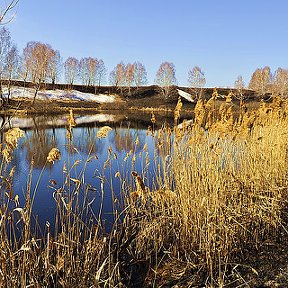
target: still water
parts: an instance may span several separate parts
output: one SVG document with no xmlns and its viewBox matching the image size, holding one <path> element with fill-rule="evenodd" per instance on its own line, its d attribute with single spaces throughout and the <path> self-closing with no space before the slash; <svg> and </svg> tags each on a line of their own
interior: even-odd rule
<svg viewBox="0 0 288 288">
<path fill-rule="evenodd" d="M 33 213 L 40 227 L 44 226 L 47 221 L 53 225 L 56 210 L 55 193 L 60 192 L 64 194 L 79 191 L 88 197 L 95 215 L 99 215 L 101 209 L 101 221 L 108 229 L 114 220 L 113 211 L 117 205 L 121 206 L 121 200 L 124 194 L 135 188 L 130 172 L 136 170 L 144 179 L 145 184 L 151 188 L 158 186 L 155 176 L 161 174 L 161 157 L 157 148 L 156 126 L 154 134 L 148 131 L 149 121 L 149 114 L 146 121 L 134 119 L 131 121 L 124 116 L 98 115 L 84 115 L 75 118 L 77 125 L 73 128 L 72 141 L 67 138 L 67 117 L 59 116 L 55 117 L 13 118 L 6 122 L 4 127 L 3 132 L 10 127 L 20 127 L 25 133 L 24 137 L 20 139 L 18 147 L 14 152 L 11 167 L 15 166 L 15 173 L 13 185 L 14 194 L 19 196 L 20 207 L 24 206 L 30 175 L 32 176 L 30 195 L 36 194 L 33 206 Z M 61 159 L 52 165 L 46 161 L 49 151 L 56 146 L 61 151 Z M 112 129 L 106 138 L 98 138 L 97 133 L 103 125 L 109 125 Z M 168 119 L 162 118 L 161 126 Z M 81 185 L 81 189 L 76 189 L 76 185 Z"/>
</svg>

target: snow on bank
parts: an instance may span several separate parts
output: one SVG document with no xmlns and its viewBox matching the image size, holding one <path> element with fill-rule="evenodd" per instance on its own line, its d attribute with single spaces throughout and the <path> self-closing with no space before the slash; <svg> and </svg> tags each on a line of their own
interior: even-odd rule
<svg viewBox="0 0 288 288">
<path fill-rule="evenodd" d="M 191 94 L 188 93 L 179 89 L 177 89 L 179 95 L 184 98 L 190 102 L 194 102 L 196 101 L 192 98 Z"/>
<path fill-rule="evenodd" d="M 100 103 L 111 103 L 115 102 L 117 96 L 115 95 L 97 94 L 97 95 L 90 93 L 85 93 L 74 90 L 69 91 L 61 90 L 42 90 L 37 92 L 37 99 L 44 100 L 59 100 L 88 101 Z M 35 90 L 31 88 L 16 87 L 11 88 L 11 93 L 10 98 L 34 98 Z M 7 87 L 3 87 L 3 96 L 6 97 L 8 96 L 8 91 Z"/>
</svg>

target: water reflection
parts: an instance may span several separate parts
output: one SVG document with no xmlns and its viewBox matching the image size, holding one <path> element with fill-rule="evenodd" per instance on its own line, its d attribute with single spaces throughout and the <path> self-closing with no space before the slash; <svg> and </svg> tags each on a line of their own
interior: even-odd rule
<svg viewBox="0 0 288 288">
<path fill-rule="evenodd" d="M 25 137 L 21 139 L 20 144 L 14 154 L 14 158 L 11 164 L 16 166 L 15 178 L 13 183 L 15 194 L 19 195 L 20 206 L 24 206 L 27 187 L 27 181 L 31 165 L 33 162 L 32 185 L 31 194 L 37 185 L 37 191 L 34 206 L 34 212 L 38 217 L 39 224 L 43 227 L 47 221 L 54 223 L 56 207 L 55 196 L 60 190 L 65 195 L 75 191 L 76 184 L 75 179 L 83 180 L 83 188 L 81 193 L 85 194 L 93 204 L 94 214 L 98 215 L 101 208 L 101 203 L 103 199 L 103 208 L 102 219 L 111 224 L 114 220 L 113 207 L 121 202 L 123 187 L 127 194 L 133 185 L 131 177 L 131 170 L 136 170 L 145 180 L 145 184 L 152 188 L 155 172 L 159 167 L 159 159 L 155 152 L 155 145 L 160 145 L 152 133 L 147 133 L 145 126 L 130 122 L 108 123 L 113 128 L 109 133 L 107 138 L 97 139 L 97 132 L 103 124 L 89 121 L 87 125 L 82 122 L 81 127 L 77 126 L 73 129 L 73 136 L 72 143 L 66 138 L 68 124 L 52 126 L 41 118 L 33 118 L 33 127 L 29 118 L 22 122 L 28 123 L 30 127 L 22 127 L 25 131 Z M 61 160 L 52 165 L 45 165 L 48 154 L 52 147 L 57 147 L 61 152 Z M 59 119 L 49 118 L 50 123 L 59 123 Z M 119 173 L 125 181 L 120 182 L 120 178 L 115 177 Z M 69 180 L 67 185 L 67 171 L 69 171 Z"/>
<path fill-rule="evenodd" d="M 38 168 L 42 168 L 45 165 L 47 156 L 50 150 L 57 145 L 55 129 L 52 130 L 52 134 L 47 130 L 38 128 L 37 129 L 35 125 L 35 129 L 30 131 L 31 132 L 26 134 L 26 137 L 27 136 L 24 141 L 21 148 L 26 150 L 26 158 L 29 164 L 33 159 L 34 163 L 34 167 Z"/>
</svg>

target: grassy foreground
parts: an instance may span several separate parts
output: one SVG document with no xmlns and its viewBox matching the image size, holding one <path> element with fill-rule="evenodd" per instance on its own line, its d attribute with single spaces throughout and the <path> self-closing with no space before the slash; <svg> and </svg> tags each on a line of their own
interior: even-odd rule
<svg viewBox="0 0 288 288">
<path fill-rule="evenodd" d="M 123 187 L 120 210 L 115 206 L 115 221 L 112 231 L 109 235 L 104 234 L 101 225 L 96 222 L 102 217 L 93 213 L 87 194 L 90 188 L 85 185 L 84 169 L 78 179 L 71 179 L 70 173 L 76 164 L 72 162 L 63 168 L 64 182 L 53 194 L 57 208 L 54 226 L 58 228 L 52 233 L 49 222 L 41 233 L 34 230 L 32 208 L 37 189 L 31 189 L 31 175 L 27 182 L 26 201 L 24 207 L 19 206 L 18 191 L 13 191 L 14 168 L 8 166 L 19 138 L 23 136 L 21 130 L 13 129 L 8 131 L 2 144 L 0 228 L 0 287 L 172 287 L 204 287 L 253 287 L 257 285 L 259 271 L 249 261 L 249 257 L 255 257 L 264 246 L 278 246 L 287 240 L 288 142 L 288 104 L 275 97 L 273 103 L 268 107 L 263 102 L 257 111 L 247 111 L 244 102 L 240 106 L 240 112 L 233 113 L 233 104 L 228 100 L 216 110 L 214 97 L 206 102 L 199 100 L 195 108 L 195 117 L 193 123 L 177 125 L 181 110 L 181 101 L 175 106 L 175 129 L 164 127 L 158 131 L 149 131 L 156 139 L 155 155 L 159 153 L 163 163 L 157 172 L 158 188 L 150 192 L 141 179 L 145 171 L 135 172 L 136 188 L 123 176 L 118 175 Z M 73 147 L 73 114 L 71 113 L 67 127 L 67 138 Z M 46 165 L 60 158 L 56 147 L 49 152 Z M 98 132 L 98 137 L 105 137 L 109 131 L 109 126 Z M 152 112 L 152 126 L 157 120 Z M 147 166 L 154 159 L 146 159 Z M 111 158 L 104 164 L 109 167 Z M 112 159 L 114 151 L 109 151 Z"/>
</svg>

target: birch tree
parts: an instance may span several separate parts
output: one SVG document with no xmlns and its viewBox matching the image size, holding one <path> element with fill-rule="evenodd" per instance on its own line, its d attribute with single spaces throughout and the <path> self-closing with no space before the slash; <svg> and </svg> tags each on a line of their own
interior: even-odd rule
<svg viewBox="0 0 288 288">
<path fill-rule="evenodd" d="M 133 84 L 135 75 L 135 68 L 134 64 L 128 63 L 125 68 L 125 76 L 124 74 L 126 86 L 128 87 L 128 92 L 130 96 L 131 90 L 131 85 Z"/>
<path fill-rule="evenodd" d="M 95 58 L 89 57 L 85 57 L 80 60 L 79 68 L 80 76 L 83 85 L 89 86 L 97 84 L 96 83 L 96 78 L 97 64 L 98 60 Z"/>
<path fill-rule="evenodd" d="M 34 105 L 38 92 L 40 89 L 42 84 L 44 83 L 51 73 L 51 64 L 55 55 L 55 52 L 49 44 L 45 44 L 40 42 L 29 42 L 24 49 L 23 53 L 24 55 L 23 59 L 24 64 L 23 75 L 25 80 L 29 79 L 33 82 L 35 90 L 33 101 L 32 105 Z"/>
<path fill-rule="evenodd" d="M 4 25 L 8 23 L 14 19 L 15 15 L 15 13 L 13 13 L 11 14 L 19 2 L 21 0 L 13 0 L 9 1 L 2 1 L 2 4 L 0 4 L 0 25 Z"/>
<path fill-rule="evenodd" d="M 283 68 L 281 68 L 279 67 L 276 71 L 274 76 L 273 83 L 273 91 L 274 93 L 279 95 L 283 98 L 287 98 L 288 94 L 288 70 Z"/>
<path fill-rule="evenodd" d="M 79 73 L 79 60 L 74 57 L 68 57 L 64 64 L 65 74 L 65 79 L 66 83 L 67 83 L 72 86 L 77 78 Z"/>
<path fill-rule="evenodd" d="M 10 48 L 10 49 L 7 54 L 6 59 L 5 77 L 8 82 L 7 83 L 8 94 L 7 97 L 7 102 L 9 103 L 11 92 L 11 85 L 12 79 L 16 78 L 18 73 L 20 59 L 19 61 L 19 55 L 18 50 L 15 44 Z"/>
<path fill-rule="evenodd" d="M 244 100 L 244 94 L 243 92 L 245 85 L 244 81 L 241 75 L 239 75 L 235 81 L 234 83 L 234 87 L 236 90 L 236 97 L 240 100 Z"/>
<path fill-rule="evenodd" d="M 111 72 L 110 75 L 110 84 L 117 87 L 123 87 L 125 83 L 125 66 L 123 62 L 119 62 Z"/>
<path fill-rule="evenodd" d="M 25 86 L 25 82 L 29 80 L 29 79 L 32 80 L 32 72 L 33 56 L 32 54 L 33 48 L 36 43 L 37 42 L 28 42 L 26 46 L 23 50 L 22 61 L 21 70 L 22 78 L 24 82 L 24 84 Z"/>
<path fill-rule="evenodd" d="M 137 88 L 139 88 L 139 87 L 147 84 L 147 73 L 145 67 L 142 63 L 138 62 L 134 62 L 134 83 Z"/>
<path fill-rule="evenodd" d="M 53 86 L 53 90 L 54 89 L 54 85 L 59 78 L 61 73 L 62 66 L 62 62 L 60 52 L 57 50 L 55 50 L 51 49 L 54 50 L 50 52 L 52 52 L 51 59 L 49 65 L 48 72 L 48 78 L 51 82 Z"/>
<path fill-rule="evenodd" d="M 4 101 L 2 87 L 2 82 L 6 66 L 7 56 L 12 44 L 10 33 L 5 27 L 2 27 L 0 30 L 0 94 L 2 102 Z"/>
<path fill-rule="evenodd" d="M 197 66 L 193 67 L 188 73 L 188 82 L 190 87 L 192 88 L 195 95 L 195 98 L 198 99 L 202 98 L 203 87 L 205 86 L 206 82 L 205 75 L 201 68 Z"/>
<path fill-rule="evenodd" d="M 256 69 L 254 73 L 252 74 L 251 79 L 249 85 L 249 89 L 256 91 L 259 95 L 265 95 L 265 93 L 270 92 L 271 92 L 271 88 L 272 78 L 271 70 L 269 66 L 265 66 L 267 67 Z"/>
<path fill-rule="evenodd" d="M 98 59 L 97 62 L 96 80 L 97 84 L 98 82 L 98 87 L 99 87 L 104 83 L 106 74 L 106 68 L 103 60 L 102 59 Z"/>
<path fill-rule="evenodd" d="M 163 95 L 166 97 L 168 97 L 171 86 L 176 84 L 176 76 L 175 74 L 176 72 L 174 64 L 171 62 L 163 62 L 160 66 L 156 74 L 155 83 L 159 85 L 162 89 Z"/>
</svg>

